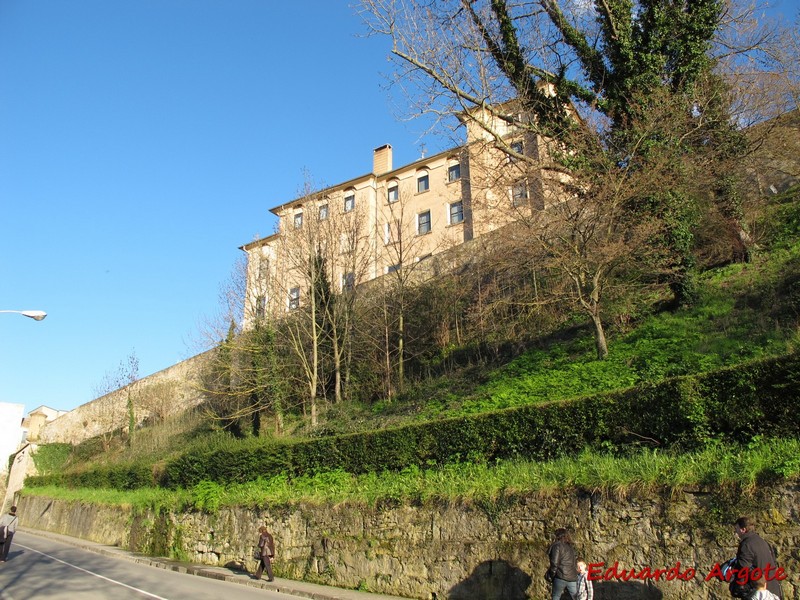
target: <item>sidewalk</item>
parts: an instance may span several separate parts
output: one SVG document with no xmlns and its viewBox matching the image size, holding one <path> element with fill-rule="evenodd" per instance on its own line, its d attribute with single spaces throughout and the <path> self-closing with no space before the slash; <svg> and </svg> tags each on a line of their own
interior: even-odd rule
<svg viewBox="0 0 800 600">
<path fill-rule="evenodd" d="M 272 590 L 314 600 L 409 600 L 405 598 L 338 588 L 299 581 L 277 578 L 272 582 L 252 580 L 246 571 L 233 568 L 219 567 L 181 562 L 159 557 L 152 557 L 134 553 L 114 546 L 109 546 L 60 534 L 19 527 L 20 531 L 42 537 L 49 538 L 99 554 L 177 572 L 220 580 L 247 586 Z"/>
</svg>

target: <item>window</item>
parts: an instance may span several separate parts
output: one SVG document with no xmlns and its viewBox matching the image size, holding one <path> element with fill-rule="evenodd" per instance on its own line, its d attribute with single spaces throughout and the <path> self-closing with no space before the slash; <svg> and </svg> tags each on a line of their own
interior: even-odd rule
<svg viewBox="0 0 800 600">
<path fill-rule="evenodd" d="M 319 220 L 326 220 L 328 217 L 328 204 L 324 204 L 319 207 Z"/>
<path fill-rule="evenodd" d="M 354 209 L 355 201 L 355 194 L 350 194 L 344 197 L 344 212 L 349 212 Z"/>
<path fill-rule="evenodd" d="M 463 209 L 463 201 L 460 201 L 449 204 L 449 224 L 455 224 L 460 223 L 464 220 Z"/>
<path fill-rule="evenodd" d="M 300 212 L 294 215 L 294 228 L 297 229 L 301 228 L 303 223 L 303 214 L 304 213 Z"/>
<path fill-rule="evenodd" d="M 431 232 L 431 214 L 429 210 L 424 212 L 418 215 L 417 229 L 417 233 L 421 235 Z"/>
<path fill-rule="evenodd" d="M 355 285 L 355 274 L 351 272 L 342 275 L 342 290 L 349 291 L 354 289 Z"/>
<path fill-rule="evenodd" d="M 256 298 L 255 315 L 256 319 L 260 320 L 265 318 L 266 314 L 266 296 L 260 295 Z"/>
<path fill-rule="evenodd" d="M 401 265 L 399 263 L 397 264 L 391 265 L 386 268 L 386 272 L 387 274 L 392 273 L 394 273 L 400 270 Z"/>
<path fill-rule="evenodd" d="M 399 190 L 396 184 L 389 187 L 387 193 L 387 199 L 388 203 L 393 203 L 399 201 Z"/>
<path fill-rule="evenodd" d="M 300 287 L 295 287 L 290 289 L 289 294 L 289 301 L 288 306 L 290 310 L 293 310 L 299 308 L 300 294 Z"/>
<path fill-rule="evenodd" d="M 340 234 L 339 246 L 339 250 L 340 254 L 347 254 L 352 250 L 352 246 L 350 237 L 346 233 Z"/>
<path fill-rule="evenodd" d="M 514 152 L 523 156 L 524 152 L 524 145 L 522 141 L 515 141 L 510 144 L 510 149 Z M 515 161 L 519 160 L 516 156 L 509 156 L 510 161 Z"/>
<path fill-rule="evenodd" d="M 389 244 L 397 242 L 399 239 L 399 226 L 400 228 L 399 220 L 394 220 L 385 224 L 385 244 Z"/>
<path fill-rule="evenodd" d="M 417 183 L 417 193 L 421 193 L 425 192 L 429 190 L 429 177 L 426 171 L 425 173 L 418 176 Z"/>
<path fill-rule="evenodd" d="M 512 207 L 518 207 L 526 205 L 529 197 L 527 182 L 522 181 L 515 184 L 512 188 Z"/>
<path fill-rule="evenodd" d="M 455 182 L 461 178 L 460 167 L 460 163 L 456 163 L 448 166 L 448 182 Z"/>
</svg>

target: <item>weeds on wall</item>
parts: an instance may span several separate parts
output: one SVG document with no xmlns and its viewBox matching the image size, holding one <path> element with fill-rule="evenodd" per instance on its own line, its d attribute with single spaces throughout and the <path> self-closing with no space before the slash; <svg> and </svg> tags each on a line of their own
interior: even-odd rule
<svg viewBox="0 0 800 600">
<path fill-rule="evenodd" d="M 36 450 L 32 455 L 33 461 L 38 473 L 44 475 L 51 475 L 62 471 L 67 465 L 71 457 L 72 449 L 72 445 L 64 443 L 55 443 L 51 444 L 39 445 Z"/>
</svg>

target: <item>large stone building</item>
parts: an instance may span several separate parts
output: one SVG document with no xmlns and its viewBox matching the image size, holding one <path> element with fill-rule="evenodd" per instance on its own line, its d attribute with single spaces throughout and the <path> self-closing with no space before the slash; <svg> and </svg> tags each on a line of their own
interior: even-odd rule
<svg viewBox="0 0 800 600">
<path fill-rule="evenodd" d="M 242 246 L 248 257 L 245 329 L 256 317 L 290 311 L 304 304 L 310 281 L 309 271 L 314 260 L 324 263 L 327 279 L 338 289 L 354 286 L 403 269 L 411 269 L 416 264 L 544 208 L 553 196 L 552 187 L 538 166 L 547 149 L 541 138 L 527 133 L 522 115 L 479 109 L 461 119 L 466 128 L 466 144 L 399 167 L 393 166 L 391 145 L 374 149 L 372 171 L 323 190 L 309 192 L 301 197 L 271 209 L 278 218 L 277 232 Z"/>
</svg>

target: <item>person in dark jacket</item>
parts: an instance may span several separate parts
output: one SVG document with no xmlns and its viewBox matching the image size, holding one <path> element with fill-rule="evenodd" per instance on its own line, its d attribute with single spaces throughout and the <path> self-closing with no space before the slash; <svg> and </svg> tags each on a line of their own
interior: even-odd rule
<svg viewBox="0 0 800 600">
<path fill-rule="evenodd" d="M 769 567 L 773 576 L 778 565 L 773 552 L 768 543 L 754 531 L 751 521 L 746 517 L 740 517 L 734 524 L 734 531 L 739 541 L 734 568 L 740 569 L 745 568 L 751 570 L 758 568 L 763 571 Z M 767 589 L 779 598 L 783 599 L 780 582 L 774 578 L 767 582 Z M 755 582 L 749 582 L 740 593 L 746 594 L 740 597 L 751 597 L 756 591 Z M 731 588 L 732 594 L 735 589 Z"/>
<path fill-rule="evenodd" d="M 267 581 L 272 581 L 274 580 L 271 562 L 275 554 L 275 548 L 273 536 L 270 534 L 265 526 L 260 526 L 259 531 L 258 547 L 260 550 L 260 556 L 259 565 L 253 578 L 260 580 L 265 569 L 267 573 Z"/>
<path fill-rule="evenodd" d="M 17 506 L 12 506 L 7 514 L 4 514 L 0 519 L 0 525 L 5 526 L 5 537 L 0 542 L 0 562 L 6 562 L 10 549 L 13 537 L 16 531 L 17 519 L 16 510 L 17 512 Z"/>
<path fill-rule="evenodd" d="M 575 552 L 568 530 L 560 527 L 555 533 L 555 539 L 548 551 L 550 565 L 548 571 L 548 575 L 552 580 L 552 600 L 560 600 L 565 588 L 572 599 L 576 599 L 578 572 Z"/>
</svg>

